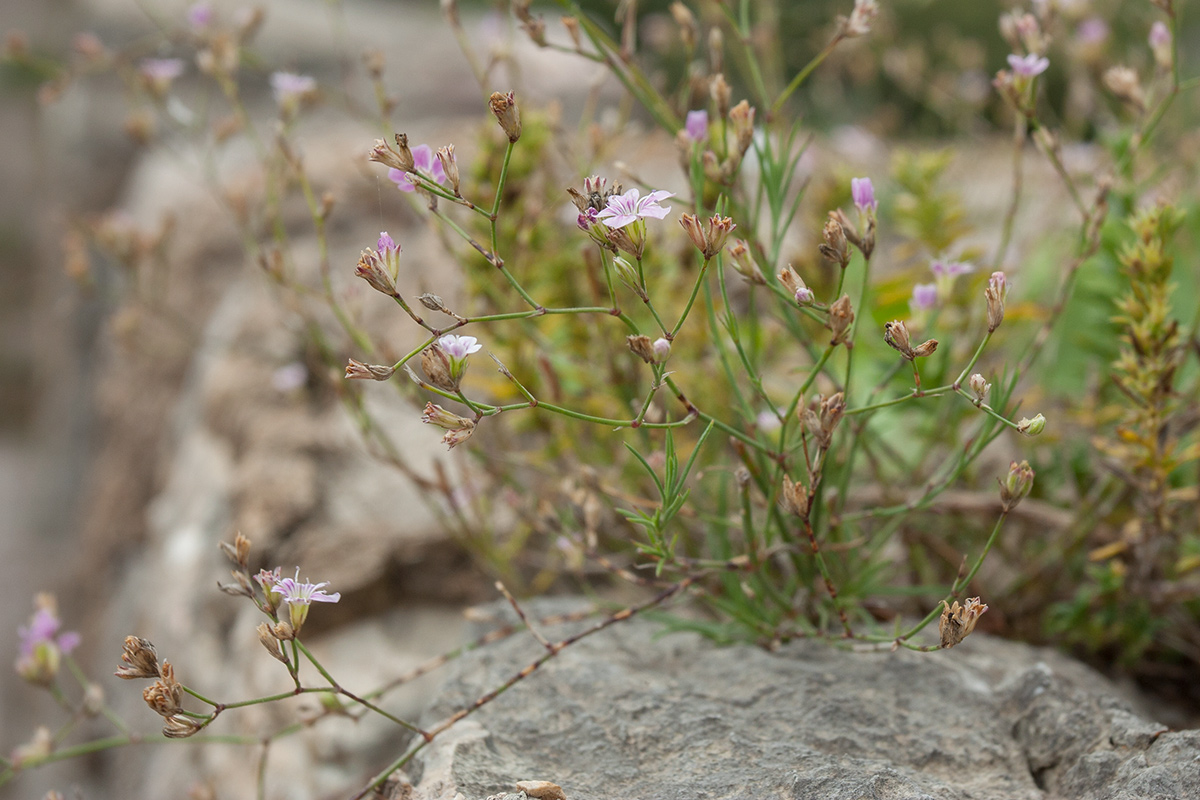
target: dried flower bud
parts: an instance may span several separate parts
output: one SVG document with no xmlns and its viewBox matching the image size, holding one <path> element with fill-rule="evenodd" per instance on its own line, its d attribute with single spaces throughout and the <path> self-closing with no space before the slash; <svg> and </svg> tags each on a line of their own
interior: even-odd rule
<svg viewBox="0 0 1200 800">
<path fill-rule="evenodd" d="M 454 144 L 449 144 L 436 150 L 436 155 L 451 186 L 455 195 L 461 197 L 460 186 L 460 175 L 454 151 Z"/>
<path fill-rule="evenodd" d="M 349 379 L 386 381 L 391 378 L 395 371 L 394 367 L 386 365 L 369 365 L 351 358 L 346 365 L 344 378 Z"/>
<path fill-rule="evenodd" d="M 254 591 L 248 575 L 244 570 L 234 570 L 230 572 L 234 579 L 234 583 L 218 583 L 218 589 L 224 593 L 232 596 L 253 597 Z"/>
<path fill-rule="evenodd" d="M 730 234 L 736 227 L 731 218 L 717 215 L 712 216 L 703 228 L 697 216 L 685 213 L 681 216 L 680 223 L 692 242 L 701 252 L 706 261 L 712 259 L 723 247 Z"/>
<path fill-rule="evenodd" d="M 1031 437 L 1039 435 L 1043 432 L 1046 424 L 1046 418 L 1040 413 L 1031 419 L 1027 418 L 1023 418 L 1018 422 L 1017 427 L 1018 431 L 1023 434 Z"/>
<path fill-rule="evenodd" d="M 475 421 L 462 417 L 450 412 L 438 405 L 428 402 L 422 415 L 422 423 L 432 424 L 445 430 L 468 430 L 475 427 Z"/>
<path fill-rule="evenodd" d="M 991 384 L 986 382 L 985 377 L 978 373 L 976 373 L 970 376 L 968 384 L 978 403 L 984 402 L 991 388 Z"/>
<path fill-rule="evenodd" d="M 364 279 L 372 288 L 390 297 L 399 297 L 393 278 L 379 253 L 374 250 L 367 248 L 362 251 L 356 269 L 356 275 Z"/>
<path fill-rule="evenodd" d="M 884 337 L 887 344 L 898 351 L 907 359 L 911 361 L 913 357 L 909 334 L 903 321 L 895 320 L 886 323 Z"/>
<path fill-rule="evenodd" d="M 722 73 L 716 73 L 710 80 L 709 91 L 715 105 L 716 114 L 717 118 L 724 118 L 728 116 L 730 111 L 732 90 Z"/>
<path fill-rule="evenodd" d="M 561 22 L 568 33 L 577 51 L 582 48 L 582 43 L 578 18 L 573 16 L 562 16 Z"/>
<path fill-rule="evenodd" d="M 831 443 L 833 435 L 844 414 L 845 408 L 845 397 L 841 391 L 826 398 L 820 399 L 818 415 L 820 423 L 820 432 L 818 438 L 818 443 L 822 449 L 828 449 Z"/>
<path fill-rule="evenodd" d="M 256 630 L 260 642 L 272 657 L 284 664 L 288 664 L 289 662 L 282 652 L 279 644 L 279 640 L 275 635 L 271 627 L 268 623 L 264 622 L 258 625 Z"/>
<path fill-rule="evenodd" d="M 854 225 L 841 209 L 835 209 L 828 212 L 828 219 L 836 222 L 842 230 L 843 235 L 848 239 L 850 243 L 861 250 L 862 246 L 862 240 Z"/>
<path fill-rule="evenodd" d="M 806 285 L 792 266 L 789 264 L 778 273 L 778 279 L 783 286 L 790 294 L 795 295 L 802 289 L 807 289 Z"/>
<path fill-rule="evenodd" d="M 785 474 L 783 478 L 780 501 L 785 511 L 805 518 L 808 512 L 809 497 L 807 488 L 802 483 L 794 482 Z"/>
<path fill-rule="evenodd" d="M 83 696 L 82 705 L 82 709 L 85 715 L 89 717 L 95 717 L 102 713 L 105 705 L 105 693 L 103 687 L 96 683 L 88 683 Z"/>
<path fill-rule="evenodd" d="M 845 294 L 830 307 L 827 326 L 833 334 L 831 344 L 835 345 L 843 343 L 849 344 L 846 340 L 855 317 L 852 305 L 848 295 Z"/>
<path fill-rule="evenodd" d="M 766 281 L 761 271 L 752 258 L 747 241 L 738 239 L 734 241 L 729 250 L 729 254 L 734 269 L 743 279 L 752 284 L 765 285 Z"/>
<path fill-rule="evenodd" d="M 943 600 L 943 611 L 939 620 L 940 644 L 941 648 L 949 648 L 958 644 L 974 630 L 980 616 L 988 610 L 988 606 L 980 602 L 980 597 L 967 599 L 961 607 L 956 600 L 952 606 Z"/>
<path fill-rule="evenodd" d="M 1140 111 L 1146 111 L 1145 98 L 1138 74 L 1132 69 L 1126 66 L 1118 65 L 1110 68 L 1103 74 L 1103 84 L 1118 98 L 1132 105 Z"/>
<path fill-rule="evenodd" d="M 842 227 L 836 219 L 828 218 L 823 229 L 823 242 L 818 248 L 823 257 L 839 265 L 845 270 L 850 260 L 850 252 L 849 243 Z"/>
<path fill-rule="evenodd" d="M 1010 511 L 1018 505 L 1023 498 L 1029 495 L 1033 485 L 1035 473 L 1027 461 L 1017 462 L 1013 461 L 1004 480 L 1000 481 L 1000 494 L 1002 507 L 1005 512 Z"/>
<path fill-rule="evenodd" d="M 987 306 L 988 332 L 994 332 L 1003 321 L 1005 308 L 1005 301 L 1007 294 L 1007 287 L 1006 278 L 1003 272 L 997 271 L 990 276 L 988 285 L 985 289 L 985 295 Z"/>
<path fill-rule="evenodd" d="M 127 636 L 124 641 L 121 659 L 124 664 L 113 674 L 122 679 L 157 678 L 160 674 L 156 652 L 153 644 L 147 640 L 132 636 Z"/>
<path fill-rule="evenodd" d="M 710 67 L 709 72 L 715 74 L 724 72 L 724 37 L 720 26 L 714 25 L 709 29 L 708 46 L 709 63 Z"/>
<path fill-rule="evenodd" d="M 289 641 L 295 639 L 295 632 L 293 627 L 289 621 L 285 620 L 277 622 L 272 628 L 271 632 L 274 637 L 281 641 Z"/>
<path fill-rule="evenodd" d="M 405 148 L 408 160 L 406 162 L 401 153 L 394 150 L 382 139 L 376 139 L 368 156 L 369 160 L 386 166 L 406 172 L 415 168 L 411 152 Z M 397 137 L 403 136 L 397 133 Z"/>
<path fill-rule="evenodd" d="M 649 337 L 644 335 L 630 335 L 626 337 L 627 345 L 632 352 L 647 363 L 651 364 L 656 363 L 656 355 L 653 348 L 653 345 Z"/>
<path fill-rule="evenodd" d="M 440 345 L 435 342 L 421 352 L 421 366 L 430 384 L 443 391 L 456 392 L 460 385 L 451 378 L 450 359 Z"/>
<path fill-rule="evenodd" d="M 606 233 L 608 242 L 617 249 L 639 259 L 643 257 L 646 240 L 644 235 L 633 238 L 630 234 L 630 229 L 635 226 L 626 226 L 618 229 L 609 229 Z M 641 295 L 641 290 L 635 290 Z"/>
<path fill-rule="evenodd" d="M 686 49 L 690 51 L 694 50 L 697 44 L 699 35 L 699 27 L 695 17 L 689 8 L 681 2 L 672 2 L 669 9 L 680 31 L 680 37 Z"/>
<path fill-rule="evenodd" d="M 203 727 L 202 723 L 189 717 L 178 715 L 173 715 L 165 719 L 165 725 L 162 731 L 163 735 L 168 738 L 177 739 L 187 738 L 199 732 Z"/>
<path fill-rule="evenodd" d="M 416 170 L 415 157 L 410 147 L 407 134 L 403 133 L 394 133 L 394 139 L 396 146 L 396 154 L 401 164 L 398 168 L 405 173 Z"/>
<path fill-rule="evenodd" d="M 502 129 L 511 143 L 515 143 L 521 136 L 521 126 L 519 109 L 516 103 L 514 93 L 510 91 L 506 94 L 499 92 L 493 93 L 489 100 L 489 106 L 492 112 L 496 117 Z"/>
<path fill-rule="evenodd" d="M 231 544 L 223 541 L 218 544 L 222 551 L 230 560 L 244 569 L 248 569 L 248 558 L 252 542 L 239 531 L 235 536 L 234 542 Z"/>
<path fill-rule="evenodd" d="M 927 357 L 937 350 L 938 342 L 936 339 L 930 339 L 913 348 L 913 353 L 914 357 Z"/>
</svg>

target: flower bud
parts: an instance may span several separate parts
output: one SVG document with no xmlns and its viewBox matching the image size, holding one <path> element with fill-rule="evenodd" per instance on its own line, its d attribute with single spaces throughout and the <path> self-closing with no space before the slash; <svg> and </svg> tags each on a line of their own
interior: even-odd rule
<svg viewBox="0 0 1200 800">
<path fill-rule="evenodd" d="M 1017 462 L 1013 461 L 1004 480 L 1000 482 L 1000 494 L 1002 507 L 1005 512 L 1010 511 L 1018 505 L 1022 499 L 1028 495 L 1032 489 L 1035 473 L 1027 461 Z"/>
<path fill-rule="evenodd" d="M 475 421 L 462 417 L 450 412 L 438 405 L 428 402 L 422 415 L 422 423 L 432 424 L 445 430 L 467 430 L 475 427 Z"/>
<path fill-rule="evenodd" d="M 735 271 L 747 282 L 760 285 L 765 285 L 766 281 L 758 267 L 751 256 L 747 242 L 739 239 L 734 241 L 729 250 L 729 254 Z"/>
<path fill-rule="evenodd" d="M 86 688 L 83 696 L 82 705 L 82 709 L 85 715 L 89 717 L 95 717 L 101 714 L 105 705 L 105 693 L 103 687 L 95 683 L 89 683 Z"/>
<path fill-rule="evenodd" d="M 671 343 L 668 339 L 661 337 L 653 342 L 652 348 L 655 358 L 656 363 L 662 363 L 669 359 L 671 351 Z"/>
<path fill-rule="evenodd" d="M 669 9 L 680 31 L 680 37 L 686 49 L 690 51 L 695 49 L 699 35 L 699 28 L 696 18 L 688 7 L 681 2 L 676 1 L 672 3 Z"/>
<path fill-rule="evenodd" d="M 489 100 L 489 106 L 492 112 L 496 117 L 502 129 L 507 136 L 510 143 L 515 143 L 521 136 L 521 126 L 519 109 L 516 103 L 514 93 L 510 91 L 506 94 L 499 92 L 493 93 Z"/>
<path fill-rule="evenodd" d="M 648 301 L 648 296 L 642 288 L 638 274 L 633 264 L 626 259 L 620 256 L 615 256 L 613 259 L 614 270 L 621 282 L 631 289 L 644 301 Z"/>
<path fill-rule="evenodd" d="M 976 373 L 970 376 L 968 384 L 978 403 L 984 402 L 991 388 L 991 384 L 986 382 L 985 377 L 978 373 Z"/>
<path fill-rule="evenodd" d="M 453 392 L 457 391 L 459 387 L 452 379 L 451 375 L 449 358 L 438 344 L 434 343 L 421 352 L 421 363 L 422 369 L 431 385 L 444 391 Z"/>
<path fill-rule="evenodd" d="M 1023 418 L 1017 423 L 1017 428 L 1020 433 L 1033 437 L 1041 434 L 1044 430 L 1046 424 L 1046 420 L 1043 415 L 1039 413 L 1033 419 Z"/>
<path fill-rule="evenodd" d="M 783 286 L 790 294 L 795 295 L 802 289 L 807 288 L 805 283 L 792 266 L 793 265 L 789 264 L 778 272 L 778 279 Z"/>
<path fill-rule="evenodd" d="M 219 547 L 226 556 L 234 563 L 245 569 L 248 567 L 248 558 L 252 542 L 239 531 L 235 536 L 235 540 L 232 544 L 223 541 L 219 543 Z"/>
<path fill-rule="evenodd" d="M 265 622 L 258 624 L 256 631 L 260 642 L 272 657 L 284 664 L 288 664 L 289 662 L 280 649 L 279 640 L 275 635 L 270 625 Z"/>
<path fill-rule="evenodd" d="M 943 601 L 943 610 L 939 621 L 940 643 L 941 648 L 948 649 L 958 644 L 973 631 L 980 617 L 988 610 L 988 606 L 980 602 L 980 598 L 976 597 L 967 599 L 961 607 L 957 600 L 951 605 Z"/>
</svg>

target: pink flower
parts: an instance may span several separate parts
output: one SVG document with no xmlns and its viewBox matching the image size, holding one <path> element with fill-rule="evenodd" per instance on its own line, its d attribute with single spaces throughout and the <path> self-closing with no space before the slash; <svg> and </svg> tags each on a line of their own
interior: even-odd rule
<svg viewBox="0 0 1200 800">
<path fill-rule="evenodd" d="M 440 184 L 445 184 L 446 176 L 440 160 L 436 158 L 432 149 L 429 145 L 422 144 L 411 149 L 415 169 Z M 402 192 L 413 192 L 417 187 L 406 172 L 394 168 L 389 170 L 388 177 L 395 183 Z"/>
<path fill-rule="evenodd" d="M 670 207 L 661 207 L 658 202 L 675 195 L 673 193 L 661 190 L 655 191 L 642 198 L 637 188 L 632 188 L 623 194 L 610 197 L 606 207 L 598 213 L 597 218 L 602 220 L 611 229 L 620 229 L 641 219 L 649 218 L 662 219 L 671 211 Z"/>
<path fill-rule="evenodd" d="M 878 205 L 874 195 L 873 185 L 870 178 L 853 178 L 851 181 L 851 190 L 853 202 L 860 212 L 865 212 L 869 209 L 875 211 Z"/>
<path fill-rule="evenodd" d="M 1153 23 L 1149 35 L 1149 43 L 1152 48 L 1156 49 L 1170 47 L 1172 42 L 1171 34 L 1167 25 L 1160 20 Z"/>
<path fill-rule="evenodd" d="M 18 674 L 24 679 L 37 685 L 50 686 L 57 675 L 62 656 L 71 652 L 80 642 L 79 634 L 72 632 L 59 633 L 61 623 L 54 611 L 52 598 L 44 601 L 39 599 L 40 606 L 31 619 L 29 627 L 19 627 L 18 632 L 20 640 L 19 657 L 15 665 Z"/>
<path fill-rule="evenodd" d="M 974 266 L 967 262 L 963 262 L 943 261 L 939 259 L 932 262 L 931 266 L 931 270 L 937 278 L 953 278 L 964 274 L 968 274 L 974 271 Z"/>
<path fill-rule="evenodd" d="M 186 15 L 188 23 L 193 29 L 198 30 L 206 28 L 211 24 L 213 16 L 213 10 L 211 5 L 206 2 L 198 2 L 191 6 L 188 10 Z"/>
<path fill-rule="evenodd" d="M 707 137 L 708 125 L 708 113 L 704 110 L 696 110 L 688 112 L 686 116 L 685 131 L 689 137 L 694 141 L 702 141 Z"/>
<path fill-rule="evenodd" d="M 1044 72 L 1049 67 L 1049 59 L 1039 56 L 1034 52 L 1023 57 L 1013 54 L 1007 55 L 1007 60 L 1016 75 L 1026 78 L 1032 78 Z"/>
<path fill-rule="evenodd" d="M 286 110 L 295 110 L 301 101 L 315 93 L 317 86 L 315 79 L 311 77 L 287 72 L 276 72 L 271 75 L 270 82 L 276 101 L 280 107 Z"/>
<path fill-rule="evenodd" d="M 328 581 L 315 584 L 298 581 L 299 568 L 296 569 L 296 578 L 285 578 L 276 583 L 272 590 L 282 595 L 282 601 L 288 604 L 289 619 L 294 632 L 298 633 L 307 617 L 309 607 L 312 602 L 324 602 L 335 603 L 340 600 L 340 593 L 329 594 L 323 591 L 321 587 L 328 586 Z"/>
<path fill-rule="evenodd" d="M 937 302 L 937 286 L 933 283 L 927 284 L 917 284 L 914 286 L 912 296 L 909 302 L 910 308 L 914 313 L 927 311 L 933 308 Z"/>
<path fill-rule="evenodd" d="M 448 334 L 438 338 L 438 344 L 451 360 L 461 360 L 481 349 L 481 345 L 477 343 L 476 337 Z"/>
</svg>

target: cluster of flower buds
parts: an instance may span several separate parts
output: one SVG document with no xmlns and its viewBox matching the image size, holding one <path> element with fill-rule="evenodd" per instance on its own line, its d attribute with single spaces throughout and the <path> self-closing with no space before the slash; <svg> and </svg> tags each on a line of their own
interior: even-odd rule
<svg viewBox="0 0 1200 800">
<path fill-rule="evenodd" d="M 817 395 L 809 404 L 801 406 L 798 413 L 803 430 L 814 438 L 818 447 L 823 450 L 828 450 L 834 433 L 843 416 L 846 407 L 844 394 L 839 392 L 827 397 Z"/>
<path fill-rule="evenodd" d="M 450 412 L 438 405 L 428 402 L 422 415 L 422 422 L 434 425 L 446 431 L 441 441 L 450 449 L 467 440 L 473 435 L 476 425 L 474 420 L 462 417 Z"/>
<path fill-rule="evenodd" d="M 911 361 L 918 357 L 926 357 L 934 353 L 938 345 L 938 340 L 930 339 L 915 347 L 911 345 L 909 333 L 904 321 L 894 320 L 885 324 L 884 340 L 890 346 L 899 352 L 906 360 Z"/>
<path fill-rule="evenodd" d="M 648 336 L 642 335 L 631 335 L 626 337 L 629 350 L 649 364 L 662 364 L 669 358 L 671 351 L 671 342 L 662 336 L 652 342 Z"/>
<path fill-rule="evenodd" d="M 980 597 L 969 598 L 960 606 L 957 600 L 952 605 L 943 600 L 943 610 L 939 620 L 940 648 L 947 649 L 955 646 L 968 636 L 975 628 L 980 617 L 988 610 L 988 606 L 980 602 Z"/>
<path fill-rule="evenodd" d="M 789 264 L 778 273 L 778 279 L 783 286 L 794 298 L 799 305 L 812 305 L 815 301 L 815 295 L 791 265 Z"/>
<path fill-rule="evenodd" d="M 731 218 L 718 215 L 713 215 L 704 226 L 695 215 L 685 213 L 681 215 L 680 223 L 691 241 L 701 252 L 706 261 L 710 260 L 716 256 L 722 249 L 731 232 L 737 227 Z"/>
<path fill-rule="evenodd" d="M 1007 513 L 1016 507 L 1032 490 L 1035 473 L 1027 461 L 1018 462 L 1012 461 L 1006 477 L 1002 480 L 998 479 L 1000 486 L 1000 496 L 1003 511 Z"/>
</svg>

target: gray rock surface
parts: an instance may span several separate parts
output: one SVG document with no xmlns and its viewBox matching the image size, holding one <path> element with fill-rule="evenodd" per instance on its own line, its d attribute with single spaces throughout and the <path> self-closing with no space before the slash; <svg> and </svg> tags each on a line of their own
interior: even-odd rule
<svg viewBox="0 0 1200 800">
<path fill-rule="evenodd" d="M 701 798 L 790 798 L 910 800 L 1043 800 L 1086 798 L 1128 800 L 1200 798 L 1200 731 L 1173 732 L 1142 717 L 1103 676 L 1055 652 L 976 634 L 949 652 L 849 652 L 818 642 L 795 642 L 773 653 L 750 647 L 718 648 L 692 634 L 661 636 L 661 625 L 637 618 L 577 643 L 419 753 L 408 769 L 420 800 L 449 800 L 461 791 L 469 800 L 512 791 L 516 780 L 547 780 L 561 785 L 569 800 Z M 544 651 L 527 635 L 474 654 L 460 663 L 424 720 L 430 726 L 496 686 Z M 544 631 L 551 640 L 565 633 L 561 627 Z"/>
</svg>

